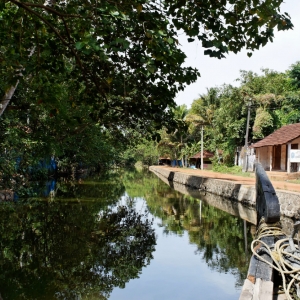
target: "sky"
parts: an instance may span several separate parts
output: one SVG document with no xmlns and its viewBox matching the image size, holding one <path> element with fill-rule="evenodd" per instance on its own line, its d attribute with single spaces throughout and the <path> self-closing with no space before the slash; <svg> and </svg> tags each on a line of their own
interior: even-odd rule
<svg viewBox="0 0 300 300">
<path fill-rule="evenodd" d="M 300 60 L 300 0 L 286 0 L 281 7 L 281 13 L 287 12 L 291 17 L 292 22 L 294 25 L 294 30 L 275 32 L 273 43 L 270 42 L 265 46 L 254 52 L 250 59 L 247 55 L 247 51 L 244 50 L 238 54 L 230 53 L 227 57 L 220 60 L 216 58 L 212 58 L 203 54 L 204 50 L 200 42 L 188 43 L 183 35 L 179 35 L 179 41 L 182 49 L 187 56 L 185 66 L 189 66 L 199 69 L 201 76 L 196 82 L 186 87 L 185 90 L 177 94 L 175 101 L 178 105 L 186 104 L 189 109 L 193 101 L 198 98 L 200 94 L 205 94 L 208 88 L 219 86 L 225 83 L 237 86 L 240 84 L 236 81 L 240 74 L 240 70 L 252 71 L 261 75 L 261 69 L 266 68 L 281 72 L 286 71 L 291 65 Z"/>
</svg>

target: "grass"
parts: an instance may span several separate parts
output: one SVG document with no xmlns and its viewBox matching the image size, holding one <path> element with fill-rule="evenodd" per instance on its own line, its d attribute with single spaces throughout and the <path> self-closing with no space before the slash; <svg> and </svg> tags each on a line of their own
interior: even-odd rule
<svg viewBox="0 0 300 300">
<path fill-rule="evenodd" d="M 293 183 L 300 184 L 300 179 L 295 179 L 291 180 L 287 180 L 287 182 Z"/>
<path fill-rule="evenodd" d="M 238 166 L 233 166 L 229 167 L 225 165 L 221 164 L 218 164 L 213 166 L 213 170 L 211 171 L 222 173 L 235 175 L 237 176 L 250 177 L 250 173 L 248 172 L 244 172 L 242 171 L 242 167 Z"/>
<path fill-rule="evenodd" d="M 205 171 L 220 172 L 218 173 L 230 174 L 238 176 L 246 177 L 250 177 L 252 173 L 250 172 L 244 172 L 242 171 L 242 167 L 237 166 L 233 166 L 229 167 L 225 165 L 221 164 L 216 164 L 218 165 L 213 165 L 213 167 L 211 170 L 205 169 Z M 181 167 L 184 169 L 191 169 L 188 167 Z"/>
</svg>

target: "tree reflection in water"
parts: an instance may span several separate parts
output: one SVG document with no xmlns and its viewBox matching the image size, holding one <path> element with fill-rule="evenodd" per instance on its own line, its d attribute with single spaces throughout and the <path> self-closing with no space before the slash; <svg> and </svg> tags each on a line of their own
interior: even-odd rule
<svg viewBox="0 0 300 300">
<path fill-rule="evenodd" d="M 244 247 L 243 221 L 203 202 L 200 210 L 199 200 L 182 194 L 172 189 L 151 173 L 143 172 L 125 172 L 106 179 L 83 180 L 80 184 L 68 184 L 60 181 L 56 186 L 54 200 L 44 199 L 44 201 L 24 200 L 16 203 L 8 202 L 0 204 L 0 292 L 4 300 L 14 299 L 107 299 L 114 287 L 123 287 L 132 278 L 138 277 L 143 267 L 150 263 L 155 246 L 155 236 L 151 223 L 147 217 L 134 209 L 135 199 L 146 199 L 145 205 L 151 214 L 159 219 L 165 234 L 182 236 L 187 231 L 190 243 L 196 246 L 196 253 L 211 268 L 221 273 L 232 273 L 235 277 L 237 286 L 241 285 L 246 275 L 248 262 Z M 126 206 L 120 204 L 120 199 L 126 192 L 129 196 Z M 251 236 L 248 230 L 247 237 L 249 246 L 251 240 Z"/>
<path fill-rule="evenodd" d="M 120 188 L 119 183 L 105 185 L 106 196 L 95 201 L 95 196 L 92 192 L 93 186 L 100 187 L 96 184 L 91 185 L 87 182 L 76 188 L 76 198 L 71 201 L 61 201 L 57 199 L 51 202 L 47 201 L 28 200 L 16 203 L 1 203 L 0 210 L 0 268 L 0 291 L 3 299 L 106 299 L 115 286 L 122 287 L 132 278 L 138 277 L 142 267 L 149 264 L 156 244 L 154 231 L 151 223 L 147 217 L 128 207 L 115 205 L 122 194 L 124 187 Z M 89 195 L 88 199 L 93 201 L 84 201 L 82 190 L 88 191 Z M 69 191 L 65 191 L 68 197 L 75 197 Z"/>
<path fill-rule="evenodd" d="M 186 230 L 188 232 L 190 243 L 196 245 L 197 249 L 195 253 L 201 256 L 210 268 L 220 273 L 232 273 L 236 279 L 236 286 L 242 286 L 247 274 L 249 256 L 248 258 L 245 252 L 244 227 L 243 220 L 229 214 L 209 205 L 203 201 L 200 209 L 200 200 L 184 195 L 168 186 L 153 174 L 148 174 L 136 172 L 134 180 L 132 180 L 133 175 L 130 173 L 130 180 L 124 180 L 126 190 L 130 196 L 135 197 L 137 189 L 139 192 L 139 196 L 143 196 L 147 200 L 147 204 L 150 212 L 161 220 L 160 224 L 164 229 L 164 234 L 170 234 L 183 235 Z M 247 234 L 248 248 L 251 243 L 252 237 L 248 229 Z"/>
</svg>

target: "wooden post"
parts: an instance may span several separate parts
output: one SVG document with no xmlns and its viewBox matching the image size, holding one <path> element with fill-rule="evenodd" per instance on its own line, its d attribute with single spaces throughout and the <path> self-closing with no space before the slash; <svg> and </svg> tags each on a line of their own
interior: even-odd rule
<svg viewBox="0 0 300 300">
<path fill-rule="evenodd" d="M 287 157 L 287 173 L 290 173 L 291 171 L 290 155 L 291 153 L 291 143 L 288 143 L 287 146 L 288 146 L 287 149 L 288 150 Z"/>
<path fill-rule="evenodd" d="M 270 171 L 272 171 L 273 157 L 273 146 L 269 146 L 268 149 L 268 151 L 271 147 L 270 156 Z"/>
</svg>

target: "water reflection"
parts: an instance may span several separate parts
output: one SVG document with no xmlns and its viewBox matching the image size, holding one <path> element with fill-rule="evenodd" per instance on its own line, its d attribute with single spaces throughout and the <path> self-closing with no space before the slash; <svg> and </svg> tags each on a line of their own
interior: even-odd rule
<svg viewBox="0 0 300 300">
<path fill-rule="evenodd" d="M 116 205 L 124 192 L 124 186 L 115 177 L 113 181 L 88 181 L 74 185 L 60 183 L 55 201 L 20 200 L 16 203 L 12 202 L 1 203 L 0 210 L 0 268 L 0 291 L 3 299 L 94 299 L 107 299 L 115 286 L 122 287 L 132 278 L 137 278 L 142 268 L 150 263 L 155 246 L 155 235 L 150 221 L 142 214 L 129 207 Z"/>
<path fill-rule="evenodd" d="M 203 299 L 233 299 L 238 293 L 227 289 L 229 274 L 232 285 L 240 288 L 247 273 L 248 261 L 245 254 L 244 225 L 243 220 L 208 204 L 202 197 L 182 193 L 173 189 L 150 172 L 127 172 L 121 171 L 104 178 L 99 177 L 85 178 L 72 182 L 63 180 L 40 187 L 36 186 L 28 189 L 27 193 L 36 198 L 20 199 L 16 202 L 6 202 L 0 204 L 0 292 L 3 299 L 140 299 L 179 299 L 179 286 L 191 286 L 180 299 L 193 299 L 199 296 L 199 289 L 206 289 L 205 285 L 213 286 Z M 147 281 L 147 288 L 131 290 L 129 285 L 134 282 L 143 282 Z M 125 288 L 131 294 L 117 297 L 113 295 L 117 288 Z M 208 274 L 211 270 L 214 276 L 222 274 L 220 282 L 214 282 Z M 245 236 L 249 245 L 252 238 L 248 225 Z M 45 198 L 37 198 L 38 190 Z M 156 223 L 149 222 L 154 216 Z M 227 298 L 224 293 L 224 288 L 228 294 Z M 172 283 L 167 290 L 168 282 Z M 191 254 L 190 246 L 194 247 Z"/>
<path fill-rule="evenodd" d="M 242 286 L 247 273 L 248 265 L 248 258 L 245 252 L 245 238 L 247 247 L 251 243 L 252 237 L 250 231 L 250 227 L 246 228 L 245 237 L 244 234 L 244 221 L 238 217 L 234 216 L 211 205 L 204 201 L 200 202 L 197 198 L 201 199 L 200 194 L 193 193 L 196 197 L 189 196 L 191 194 L 176 191 L 155 176 L 146 176 L 141 173 L 136 176 L 134 181 L 129 180 L 124 182 L 126 189 L 130 196 L 134 197 L 136 195 L 135 191 L 143 192 L 142 196 L 146 199 L 149 210 L 154 216 L 160 219 L 159 225 L 163 227 L 164 234 L 175 234 L 181 236 L 187 231 L 189 238 L 189 242 L 197 246 L 196 251 L 212 270 L 215 270 L 220 273 L 232 273 L 236 278 L 236 286 Z M 218 198 L 213 202 L 218 202 Z M 250 214 L 254 211 L 250 209 Z M 134 190 L 133 194 L 129 193 Z M 181 184 L 181 188 L 185 188 Z"/>
</svg>

